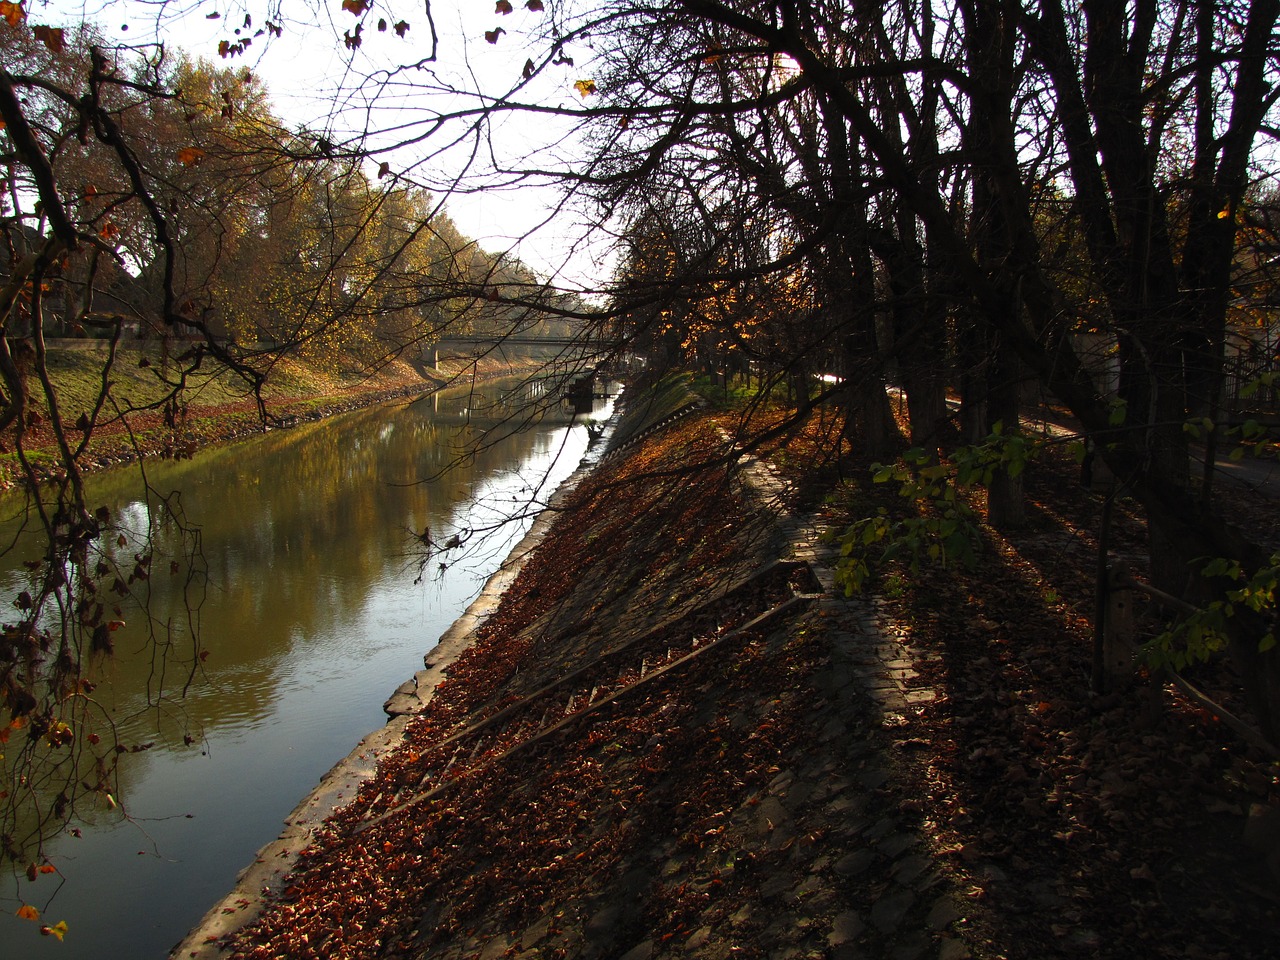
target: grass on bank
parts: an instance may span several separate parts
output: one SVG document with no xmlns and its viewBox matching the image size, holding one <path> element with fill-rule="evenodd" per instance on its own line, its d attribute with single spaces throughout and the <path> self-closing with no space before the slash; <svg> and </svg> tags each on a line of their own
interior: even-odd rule
<svg viewBox="0 0 1280 960">
<path fill-rule="evenodd" d="M 253 391 L 245 379 L 209 361 L 186 378 L 181 398 L 185 406 L 176 425 L 167 424 L 162 407 L 181 371 L 177 347 L 167 356 L 159 344 L 138 342 L 121 344 L 107 376 L 110 384 L 109 398 L 97 416 L 94 435 L 82 466 L 90 469 L 131 460 L 139 454 L 188 455 L 202 445 L 241 436 L 262 428 L 263 422 Z M 328 371 L 287 356 L 272 361 L 262 395 L 270 416 L 292 419 L 311 419 L 354 406 L 369 399 L 428 387 L 439 371 L 402 361 L 391 362 L 373 373 L 351 361 Z M 59 416 L 73 446 L 79 443 L 81 431 L 74 426 L 82 416 L 92 415 L 102 391 L 107 344 L 50 347 L 45 364 L 57 397 Z M 29 373 L 30 412 L 22 440 L 26 457 L 39 474 L 58 465 L 57 447 L 44 390 L 34 373 Z M 23 475 L 16 451 L 16 432 L 11 428 L 0 440 L 0 486 L 10 486 Z"/>
</svg>

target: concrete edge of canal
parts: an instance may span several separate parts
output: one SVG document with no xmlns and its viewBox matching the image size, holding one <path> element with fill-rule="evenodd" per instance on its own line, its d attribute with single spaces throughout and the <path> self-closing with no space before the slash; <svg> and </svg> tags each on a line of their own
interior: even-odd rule
<svg viewBox="0 0 1280 960">
<path fill-rule="evenodd" d="M 325 819 L 352 799 L 362 783 L 376 772 L 378 762 L 396 747 L 413 715 L 421 711 L 453 662 L 470 646 L 476 631 L 491 614 L 537 544 L 542 540 L 558 512 L 555 508 L 595 466 L 617 421 L 612 415 L 602 435 L 594 439 L 581 463 L 558 487 L 524 536 L 517 542 L 498 569 L 486 581 L 477 597 L 424 656 L 425 668 L 397 688 L 383 707 L 391 717 L 386 725 L 366 735 L 348 755 L 338 761 L 287 817 L 280 835 L 258 851 L 252 863 L 240 872 L 232 889 L 170 950 L 170 960 L 216 960 L 229 956 L 228 937 L 255 921 L 269 898 L 280 891 L 299 854 Z"/>
</svg>

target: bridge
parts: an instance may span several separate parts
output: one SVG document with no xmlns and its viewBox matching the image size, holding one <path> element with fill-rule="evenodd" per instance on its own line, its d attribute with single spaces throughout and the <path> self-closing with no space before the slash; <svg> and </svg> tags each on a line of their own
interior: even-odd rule
<svg viewBox="0 0 1280 960">
<path fill-rule="evenodd" d="M 506 347 L 532 348 L 543 347 L 563 352 L 572 348 L 576 358 L 599 357 L 610 351 L 612 344 L 588 338 L 574 337 L 541 337 L 522 335 L 491 335 L 466 337 L 445 337 L 423 348 L 423 360 L 430 366 L 437 366 L 442 358 L 471 359 L 492 353 L 504 358 Z"/>
</svg>

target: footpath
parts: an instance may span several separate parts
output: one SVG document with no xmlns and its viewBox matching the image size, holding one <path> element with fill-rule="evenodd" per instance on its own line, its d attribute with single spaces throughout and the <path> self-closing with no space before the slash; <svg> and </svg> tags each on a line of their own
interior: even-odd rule
<svg viewBox="0 0 1280 960">
<path fill-rule="evenodd" d="M 1095 742 L 1080 760 L 1107 802 L 1103 818 L 1054 780 L 1062 743 L 1111 735 L 1095 712 L 1081 720 L 999 662 L 983 664 L 991 683 L 968 693 L 960 677 L 968 667 L 906 627 L 888 600 L 845 600 L 833 580 L 837 556 L 825 510 L 800 507 L 783 475 L 759 460 L 692 469 L 723 452 L 724 435 L 709 416 L 694 412 L 633 443 L 558 497 L 532 552 L 506 574 L 499 603 L 487 602 L 427 659 L 427 671 L 396 694 L 405 715 L 374 735 L 297 810 L 280 841 L 264 850 L 240 885 L 172 955 L 176 958 L 359 957 L 452 958 L 789 958 L 1200 957 L 1277 956 L 1278 902 L 1267 891 L 1267 870 L 1235 847 L 1247 792 L 1213 797 L 1225 841 L 1207 851 L 1171 851 L 1165 864 L 1133 859 L 1120 838 L 1143 828 L 1130 811 L 1146 806 L 1177 832 L 1181 799 L 1134 796 Z M 1037 761 L 998 752 L 991 738 L 1020 728 L 1023 716 L 1063 728 Z M 1161 754 L 1203 809 L 1205 783 L 1219 784 L 1218 758 L 1202 766 L 1172 750 Z M 1034 828 L 979 809 L 1022 794 L 1026 780 L 1044 783 Z M 983 747 L 965 752 L 966 718 L 947 711 L 960 699 L 992 708 L 978 721 Z M 997 631 L 989 608 L 973 629 L 985 638 Z M 1165 734 L 1155 725 L 1143 735 L 1162 751 Z"/>
</svg>

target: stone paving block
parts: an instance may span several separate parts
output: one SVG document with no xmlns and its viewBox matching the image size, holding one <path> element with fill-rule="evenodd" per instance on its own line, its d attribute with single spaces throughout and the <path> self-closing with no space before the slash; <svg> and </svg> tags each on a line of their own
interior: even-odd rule
<svg viewBox="0 0 1280 960">
<path fill-rule="evenodd" d="M 969 949 L 962 941 L 952 938 L 944 938 L 939 945 L 938 960 L 970 960 L 972 955 Z"/>
<path fill-rule="evenodd" d="M 932 945 L 931 939 L 920 931 L 910 931 L 900 936 L 895 943 L 891 955 L 894 960 L 917 960 L 917 958 L 923 957 Z"/>
<path fill-rule="evenodd" d="M 847 910 L 836 916 L 833 921 L 831 931 L 827 938 L 828 945 L 837 946 L 855 941 L 866 928 L 865 922 L 857 912 L 852 910 Z"/>
<path fill-rule="evenodd" d="M 906 710 L 908 702 L 901 692 L 896 691 L 882 690 L 872 692 L 875 699 L 882 709 L 889 711 L 901 712 Z"/>
<path fill-rule="evenodd" d="M 655 947 L 653 941 L 647 940 L 633 947 L 620 957 L 620 960 L 649 960 L 653 955 Z"/>
<path fill-rule="evenodd" d="M 905 885 L 910 885 L 933 865 L 933 857 L 922 854 L 914 854 L 902 858 L 891 868 L 891 874 L 898 883 Z"/>
<path fill-rule="evenodd" d="M 853 877 L 859 875 L 867 870 L 875 860 L 875 855 L 871 849 L 860 849 L 849 853 L 839 859 L 833 867 L 835 874 L 844 877 Z"/>
<path fill-rule="evenodd" d="M 794 771 L 788 770 L 784 770 L 776 775 L 767 788 L 767 792 L 772 795 L 778 795 L 785 794 L 796 778 Z"/>
<path fill-rule="evenodd" d="M 769 796 L 764 799 L 756 809 L 755 822 L 757 832 L 762 833 L 770 832 L 791 820 L 791 815 L 782 802 L 775 796 Z"/>
<path fill-rule="evenodd" d="M 865 787 L 873 790 L 883 785 L 889 780 L 891 775 L 889 770 L 879 767 L 873 767 L 860 772 L 857 777 L 858 781 Z"/>
<path fill-rule="evenodd" d="M 908 912 L 914 904 L 916 899 L 915 894 L 903 888 L 898 888 L 892 892 L 881 896 L 872 907 L 870 913 L 870 921 L 881 933 L 888 934 L 897 930 Z"/>
<path fill-rule="evenodd" d="M 929 929 L 940 932 L 962 917 L 962 913 L 950 895 L 939 897 L 932 906 L 926 919 L 926 923 Z"/>
<path fill-rule="evenodd" d="M 686 940 L 684 945 L 687 950 L 696 950 L 704 946 L 712 936 L 713 931 L 710 926 L 703 926 L 696 931 Z"/>
<path fill-rule="evenodd" d="M 768 878 L 760 886 L 759 891 L 761 896 L 767 899 L 782 897 L 791 890 L 791 879 L 785 874 L 779 873 Z"/>
<path fill-rule="evenodd" d="M 916 836 L 912 833 L 897 833 L 889 836 L 877 843 L 877 851 L 888 859 L 895 859 L 918 842 Z"/>
</svg>

